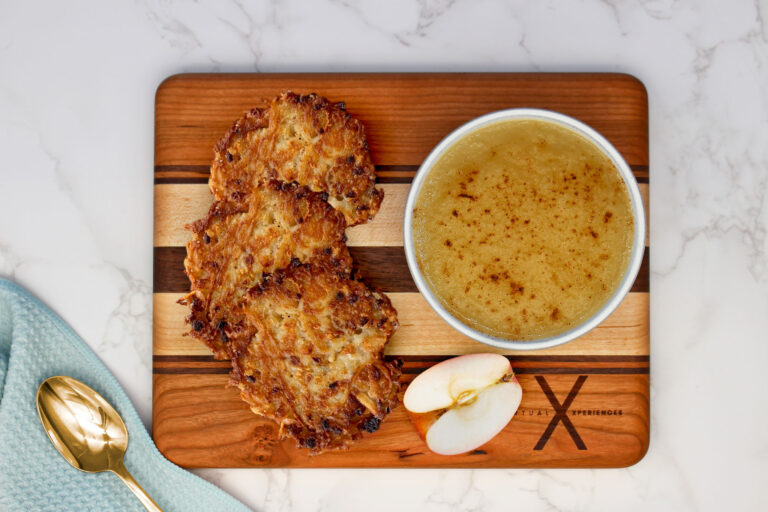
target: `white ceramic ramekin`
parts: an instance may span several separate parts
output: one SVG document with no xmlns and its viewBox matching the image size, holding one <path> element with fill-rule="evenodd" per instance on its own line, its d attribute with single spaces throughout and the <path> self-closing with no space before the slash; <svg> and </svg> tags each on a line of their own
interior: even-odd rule
<svg viewBox="0 0 768 512">
<path fill-rule="evenodd" d="M 616 149 L 600 134 L 580 121 L 559 113 L 537 109 L 509 109 L 488 114 L 475 119 L 454 130 L 435 147 L 422 164 L 415 176 L 406 202 L 404 220 L 404 244 L 408 267 L 418 288 L 429 304 L 444 320 L 461 333 L 483 343 L 503 349 L 524 350 L 542 349 L 560 345 L 583 335 L 603 322 L 618 306 L 632 287 L 642 261 L 645 247 L 645 217 L 643 204 L 637 183 L 630 168 Z M 453 316 L 436 298 L 423 277 L 415 256 L 412 230 L 413 210 L 423 182 L 434 165 L 447 149 L 459 139 L 480 128 L 499 121 L 531 119 L 551 122 L 569 129 L 586 138 L 607 155 L 621 174 L 630 197 L 634 220 L 634 237 L 630 261 L 621 283 L 603 307 L 582 323 L 559 335 L 532 340 L 514 340 L 493 336 L 474 329 Z"/>
</svg>

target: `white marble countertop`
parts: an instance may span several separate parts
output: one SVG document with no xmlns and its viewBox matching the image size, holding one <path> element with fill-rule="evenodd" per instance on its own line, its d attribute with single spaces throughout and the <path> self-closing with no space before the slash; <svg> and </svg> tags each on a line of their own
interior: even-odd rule
<svg viewBox="0 0 768 512">
<path fill-rule="evenodd" d="M 196 470 L 257 510 L 588 510 L 755 510 L 768 508 L 768 404 L 762 372 L 768 360 L 768 66 L 768 4 L 765 0 L 516 2 L 486 0 L 361 2 L 346 0 L 323 2 L 100 2 L 89 0 L 74 8 L 72 2 L 0 2 L 0 274 L 25 286 L 49 304 L 92 346 L 125 388 L 148 426 L 151 418 L 151 345 L 153 112 L 155 87 L 168 75 L 190 71 L 616 71 L 634 74 L 646 84 L 650 100 L 651 197 L 652 433 L 649 454 L 633 468 L 609 470 Z"/>
</svg>

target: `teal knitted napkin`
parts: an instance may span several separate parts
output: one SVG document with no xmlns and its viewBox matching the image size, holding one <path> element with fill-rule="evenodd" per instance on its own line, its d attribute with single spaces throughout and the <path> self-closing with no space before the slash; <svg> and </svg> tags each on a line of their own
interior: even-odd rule
<svg viewBox="0 0 768 512">
<path fill-rule="evenodd" d="M 164 511 L 247 511 L 246 507 L 211 484 L 172 464 L 159 453 L 123 389 L 103 364 L 75 332 L 49 309 L 23 289 L 6 280 L 0 279 L 0 511 L 143 511 L 143 507 L 117 476 L 109 472 L 92 474 L 84 473 L 70 466 L 51 444 L 38 419 L 35 402 L 37 388 L 42 381 L 53 375 L 66 375 L 79 379 L 96 390 L 117 409 L 128 427 L 130 437 L 124 465 Z"/>
</svg>

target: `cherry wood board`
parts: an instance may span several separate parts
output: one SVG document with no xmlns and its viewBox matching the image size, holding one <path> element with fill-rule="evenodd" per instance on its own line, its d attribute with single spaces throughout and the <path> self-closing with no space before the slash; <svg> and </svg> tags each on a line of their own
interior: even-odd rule
<svg viewBox="0 0 768 512">
<path fill-rule="evenodd" d="M 619 74 L 569 74 L 501 73 L 495 74 L 193 74 L 172 76 L 161 84 L 156 94 L 155 141 L 153 386 L 153 437 L 162 454 L 183 467 L 623 467 L 639 461 L 647 450 L 649 438 L 649 311 L 648 238 L 642 269 L 628 297 L 602 325 L 575 341 L 555 348 L 533 351 L 503 351 L 474 342 L 450 328 L 429 308 L 412 281 L 405 262 L 401 223 L 405 199 L 414 173 L 429 151 L 454 128 L 479 115 L 506 108 L 527 107 L 550 109 L 577 118 L 601 132 L 623 155 L 637 178 L 648 210 L 648 109 L 646 88 L 635 77 Z M 386 418 L 378 432 L 366 436 L 347 451 L 310 456 L 292 440 L 277 441 L 278 425 L 251 413 L 234 388 L 227 387 L 229 362 L 214 360 L 204 345 L 184 335 L 186 309 L 175 302 L 189 287 L 182 268 L 188 234 L 183 225 L 202 216 L 212 201 L 207 182 L 214 143 L 243 112 L 288 89 L 302 93 L 314 92 L 345 104 L 348 111 L 364 122 L 380 188 L 386 190 L 382 209 L 371 223 L 348 229 L 348 243 L 365 281 L 386 291 L 399 313 L 400 328 L 387 346 L 386 355 L 403 359 L 405 384 L 426 368 L 449 357 L 474 352 L 499 352 L 509 357 L 525 393 L 518 413 L 498 437 L 471 453 L 442 457 L 429 451 L 412 426 L 401 404 Z"/>
</svg>

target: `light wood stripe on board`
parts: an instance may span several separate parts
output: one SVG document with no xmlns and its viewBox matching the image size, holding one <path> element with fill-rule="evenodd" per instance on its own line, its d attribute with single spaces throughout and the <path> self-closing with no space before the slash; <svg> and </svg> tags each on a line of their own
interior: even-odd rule
<svg viewBox="0 0 768 512">
<path fill-rule="evenodd" d="M 584 336 L 567 344 L 541 351 L 504 351 L 485 346 L 455 331 L 432 310 L 419 293 L 392 293 L 388 295 L 398 312 L 400 327 L 387 346 L 387 355 L 448 355 L 490 351 L 509 354 L 581 355 L 649 355 L 649 293 L 630 293 L 616 311 L 598 327 Z M 188 309 L 176 303 L 180 295 L 172 293 L 155 293 L 154 298 L 154 355 L 210 355 L 209 351 L 202 343 L 184 334 L 188 329 L 183 321 Z"/>
<path fill-rule="evenodd" d="M 210 166 L 206 165 L 160 165 L 154 167 L 154 184 L 169 184 L 200 183 L 207 184 L 210 173 Z M 376 184 L 397 183 L 411 183 L 415 174 L 419 170 L 419 165 L 375 165 L 376 179 Z M 649 183 L 648 165 L 629 165 L 638 183 Z"/>
<path fill-rule="evenodd" d="M 190 236 L 190 233 L 184 226 L 205 215 L 213 200 L 207 184 L 166 184 L 155 186 L 155 217 L 154 246 L 185 246 Z M 402 223 L 404 206 L 410 184 L 384 184 L 378 186 L 385 192 L 385 198 L 379 211 L 372 222 L 347 229 L 348 240 L 347 244 L 351 246 L 402 246 Z"/>
<path fill-rule="evenodd" d="M 154 205 L 155 210 L 154 245 L 160 247 L 185 246 L 191 234 L 184 226 L 206 215 L 213 200 L 207 184 L 199 184 L 161 184 L 155 186 Z M 410 184 L 404 183 L 378 185 L 386 193 L 381 207 L 374 220 L 369 223 L 349 228 L 347 232 L 349 246 L 403 246 L 402 226 L 403 212 Z M 648 225 L 648 195 L 649 185 L 641 183 L 639 187 L 646 209 L 646 225 Z M 650 240 L 646 235 L 646 247 Z"/>
</svg>

